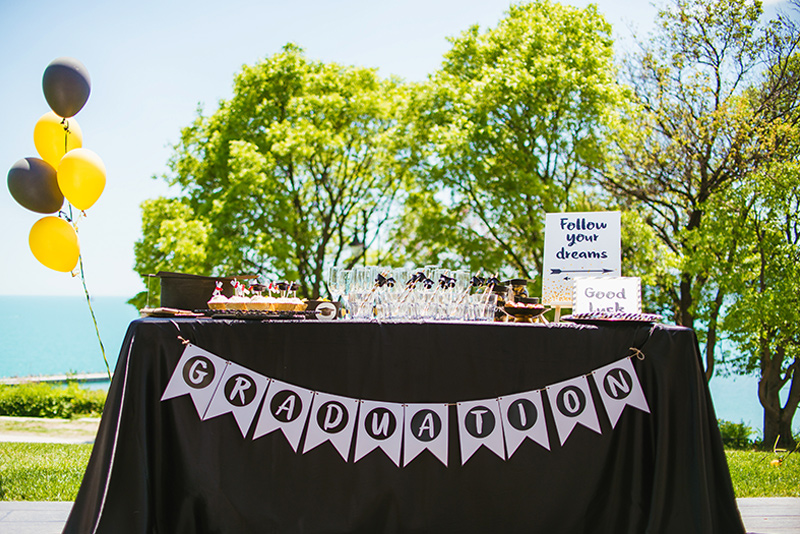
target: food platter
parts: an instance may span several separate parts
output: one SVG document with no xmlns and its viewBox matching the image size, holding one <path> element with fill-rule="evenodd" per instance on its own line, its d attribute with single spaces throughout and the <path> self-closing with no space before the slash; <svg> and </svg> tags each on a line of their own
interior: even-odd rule
<svg viewBox="0 0 800 534">
<path fill-rule="evenodd" d="M 571 322 L 579 324 L 599 325 L 616 324 L 645 324 L 659 322 L 662 318 L 660 314 L 640 313 L 620 313 L 598 312 L 585 313 L 575 314 L 562 317 L 563 321 Z"/>
</svg>

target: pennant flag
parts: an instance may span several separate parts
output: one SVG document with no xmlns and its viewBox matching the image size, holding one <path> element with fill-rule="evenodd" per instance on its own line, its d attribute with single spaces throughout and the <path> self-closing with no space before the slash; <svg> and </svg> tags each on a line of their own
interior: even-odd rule
<svg viewBox="0 0 800 534">
<path fill-rule="evenodd" d="M 511 457 L 526 437 L 531 439 L 546 449 L 550 450 L 549 441 L 545 418 L 541 390 L 536 390 L 499 398 L 503 428 L 508 457 Z"/>
<path fill-rule="evenodd" d="M 563 445 L 575 427 L 579 423 L 596 432 L 601 433 L 599 422 L 587 377 L 581 376 L 549 386 L 547 390 L 561 445 Z"/>
<path fill-rule="evenodd" d="M 404 453 L 403 466 L 407 465 L 424 450 L 428 450 L 447 467 L 448 463 L 448 404 L 409 404 L 405 406 L 403 439 L 404 445 Z"/>
<path fill-rule="evenodd" d="M 179 361 L 161 398 L 162 401 L 189 394 L 194 404 L 199 417 L 203 419 L 212 397 L 217 388 L 227 363 L 224 359 L 188 343 Z"/>
<path fill-rule="evenodd" d="M 482 444 L 501 458 L 505 459 L 504 443 L 499 404 L 497 398 L 477 401 L 462 402 L 457 404 L 459 434 L 462 466 Z"/>
<path fill-rule="evenodd" d="M 359 412 L 354 463 L 358 461 L 376 448 L 380 448 L 399 468 L 402 443 L 403 415 L 403 404 L 370 401 L 361 401 Z"/>
<path fill-rule="evenodd" d="M 313 397 L 311 413 L 307 427 L 307 433 L 304 445 L 304 454 L 326 441 L 330 441 L 346 462 L 348 461 L 349 451 L 352 441 L 359 400 L 316 392 Z"/>
<path fill-rule="evenodd" d="M 207 420 L 228 413 L 232 413 L 244 438 L 247 433 L 262 399 L 266 392 L 269 382 L 268 378 L 233 362 L 228 362 L 219 387 L 212 398 L 205 415 L 202 419 Z"/>
<path fill-rule="evenodd" d="M 279 428 L 296 453 L 306 423 L 307 417 L 311 407 L 313 392 L 278 380 L 272 380 L 267 392 L 262 410 L 255 428 L 253 440 L 275 431 Z"/>
<path fill-rule="evenodd" d="M 649 407 L 641 385 L 630 358 L 625 358 L 598 369 L 592 373 L 613 429 L 618 421 L 625 406 L 629 405 L 650 414 Z"/>
</svg>

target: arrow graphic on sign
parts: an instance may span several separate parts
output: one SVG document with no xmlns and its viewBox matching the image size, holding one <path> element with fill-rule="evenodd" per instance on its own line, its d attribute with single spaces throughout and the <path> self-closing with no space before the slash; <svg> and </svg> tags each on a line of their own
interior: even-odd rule
<svg viewBox="0 0 800 534">
<path fill-rule="evenodd" d="M 566 270 L 551 268 L 551 275 L 554 275 L 566 273 L 599 273 L 606 274 L 614 271 L 611 269 L 584 270 Z"/>
</svg>

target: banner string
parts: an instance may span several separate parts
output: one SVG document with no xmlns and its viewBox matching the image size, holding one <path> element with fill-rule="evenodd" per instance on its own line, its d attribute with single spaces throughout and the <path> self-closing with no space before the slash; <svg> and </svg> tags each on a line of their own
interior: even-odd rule
<svg viewBox="0 0 800 534">
<path fill-rule="evenodd" d="M 628 358 L 632 358 L 636 357 L 638 360 L 643 361 L 646 357 L 644 353 L 639 349 L 635 347 L 631 347 L 628 349 L 634 353 L 630 355 L 629 354 Z"/>
</svg>

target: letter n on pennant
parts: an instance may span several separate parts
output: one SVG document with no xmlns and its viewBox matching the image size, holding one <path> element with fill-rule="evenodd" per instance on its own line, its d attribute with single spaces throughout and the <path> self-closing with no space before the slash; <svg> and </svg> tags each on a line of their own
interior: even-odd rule
<svg viewBox="0 0 800 534">
<path fill-rule="evenodd" d="M 598 369 L 593 374 L 594 379 L 613 429 L 617 423 L 626 405 L 632 406 L 650 414 L 648 404 L 639 380 L 630 358 L 625 358 Z"/>
</svg>

